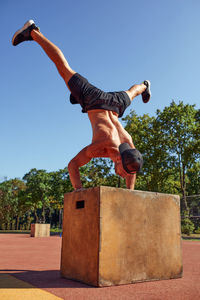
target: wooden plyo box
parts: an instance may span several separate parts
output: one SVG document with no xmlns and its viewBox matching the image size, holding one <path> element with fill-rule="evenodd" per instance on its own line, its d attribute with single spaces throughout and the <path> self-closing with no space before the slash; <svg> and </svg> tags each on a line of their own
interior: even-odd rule
<svg viewBox="0 0 200 300">
<path fill-rule="evenodd" d="M 35 224 L 31 224 L 31 237 L 49 237 L 50 235 L 50 224 L 43 224 L 37 223 Z"/>
<path fill-rule="evenodd" d="M 182 259 L 181 242 L 180 219 L 180 201 L 179 196 L 166 194 L 140 191 L 133 191 L 125 189 L 99 186 L 82 191 L 65 194 L 64 203 L 63 229 L 61 259 L 61 275 L 66 278 L 80 281 L 93 286 L 107 286 L 125 284 L 147 281 L 177 278 L 182 277 Z"/>
</svg>

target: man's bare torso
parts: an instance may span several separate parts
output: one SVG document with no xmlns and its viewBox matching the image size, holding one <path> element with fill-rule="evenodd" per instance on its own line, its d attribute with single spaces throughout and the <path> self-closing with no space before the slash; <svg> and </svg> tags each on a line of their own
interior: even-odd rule
<svg viewBox="0 0 200 300">
<path fill-rule="evenodd" d="M 95 110 L 88 111 L 88 116 L 90 120 L 93 131 L 92 143 L 89 146 L 89 150 L 93 157 L 110 157 L 115 163 L 119 157 L 119 152 L 118 148 L 121 143 L 129 143 L 131 147 L 134 147 L 131 136 L 128 133 L 123 127 L 119 121 L 117 113 L 110 111 L 99 109 Z"/>
</svg>

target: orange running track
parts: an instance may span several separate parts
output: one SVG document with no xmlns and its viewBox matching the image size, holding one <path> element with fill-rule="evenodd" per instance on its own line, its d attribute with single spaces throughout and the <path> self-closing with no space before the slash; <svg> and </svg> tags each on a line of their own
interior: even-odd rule
<svg viewBox="0 0 200 300">
<path fill-rule="evenodd" d="M 79 300 L 88 299 L 97 300 L 102 299 L 106 300 L 113 299 L 120 299 L 124 300 L 129 299 L 140 300 L 144 299 L 165 300 L 171 299 L 180 300 L 200 300 L 200 241 L 182 241 L 183 251 L 183 278 L 177 279 L 149 282 L 126 285 L 101 288 L 96 288 L 77 282 L 65 279 L 60 277 L 60 270 L 61 240 L 60 236 L 54 236 L 47 238 L 32 238 L 28 235 L 24 234 L 0 234 L 0 274 L 0 299 L 12 299 L 12 291 L 16 289 L 21 289 L 22 295 L 21 299 L 40 299 L 34 292 L 39 291 L 46 294 L 41 295 L 41 299 L 51 299 L 47 295 L 54 297 L 54 295 L 63 299 L 68 299 Z M 25 293 L 27 289 L 31 289 L 32 298 L 26 298 Z M 1 298 L 1 291 L 6 291 L 10 298 Z"/>
</svg>

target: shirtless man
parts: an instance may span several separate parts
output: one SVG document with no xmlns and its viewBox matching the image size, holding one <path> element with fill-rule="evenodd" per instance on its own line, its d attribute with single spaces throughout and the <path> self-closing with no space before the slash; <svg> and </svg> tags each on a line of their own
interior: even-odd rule
<svg viewBox="0 0 200 300">
<path fill-rule="evenodd" d="M 125 91 L 106 93 L 90 84 L 87 80 L 71 68 L 60 49 L 56 46 L 43 35 L 33 21 L 29 20 L 22 28 L 15 33 L 12 39 L 12 44 L 15 46 L 24 41 L 33 40 L 39 44 L 48 56 L 55 64 L 60 75 L 61 75 L 70 91 L 70 102 L 73 104 L 80 104 L 82 108 L 82 112 L 87 112 L 92 126 L 93 134 L 92 143 L 83 149 L 69 162 L 68 167 L 71 182 L 75 190 L 82 190 L 82 184 L 80 178 L 79 168 L 88 163 L 93 157 L 109 157 L 115 164 L 115 172 L 122 177 L 126 179 L 126 185 L 128 189 L 134 189 L 136 178 L 136 173 L 141 169 L 143 162 L 142 156 L 139 151 L 135 148 L 131 137 L 118 120 L 135 97 L 141 94 L 143 102 L 146 103 L 149 101 L 151 95 L 150 88 L 150 81 L 145 81 L 140 84 L 134 85 Z"/>
</svg>

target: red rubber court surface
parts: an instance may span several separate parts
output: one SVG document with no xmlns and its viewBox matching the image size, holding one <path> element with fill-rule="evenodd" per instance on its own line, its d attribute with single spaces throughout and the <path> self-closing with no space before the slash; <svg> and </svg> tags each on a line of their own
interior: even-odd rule
<svg viewBox="0 0 200 300">
<path fill-rule="evenodd" d="M 32 285 L 37 288 L 47 291 L 54 295 L 63 299 L 90 299 L 94 300 L 103 299 L 105 300 L 110 299 L 154 299 L 156 300 L 161 299 L 165 300 L 170 299 L 200 300 L 200 241 L 182 241 L 183 251 L 183 278 L 177 279 L 149 282 L 109 287 L 101 288 L 96 288 L 77 282 L 65 279 L 60 277 L 60 270 L 61 240 L 60 236 L 55 236 L 47 238 L 32 238 L 28 235 L 14 234 L 0 234 L 0 273 L 9 274 Z M 8 292 L 19 287 L 14 285 L 5 284 L 4 288 Z"/>
</svg>

